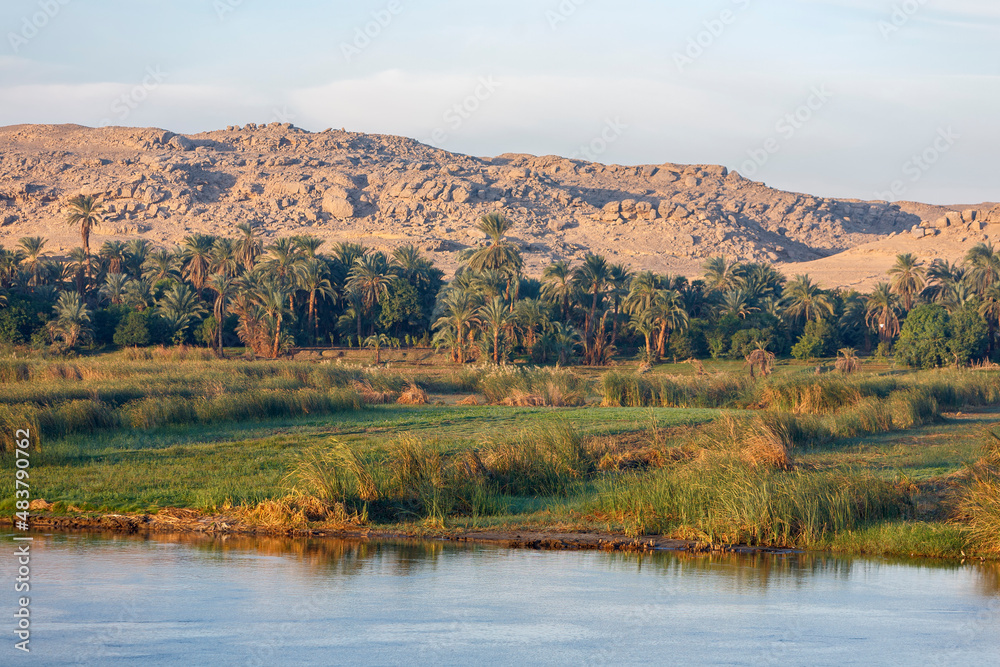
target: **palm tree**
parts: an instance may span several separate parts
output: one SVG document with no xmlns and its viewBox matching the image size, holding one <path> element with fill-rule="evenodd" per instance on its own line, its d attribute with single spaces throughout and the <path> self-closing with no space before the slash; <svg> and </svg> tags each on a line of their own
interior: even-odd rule
<svg viewBox="0 0 1000 667">
<path fill-rule="evenodd" d="M 705 284 L 709 292 L 725 292 L 741 286 L 741 265 L 736 261 L 731 262 L 722 256 L 716 256 L 708 259 L 703 266 Z"/>
<path fill-rule="evenodd" d="M 381 364 L 381 350 L 382 348 L 391 344 L 390 338 L 384 333 L 378 333 L 367 337 L 364 341 L 364 345 L 374 351 L 375 355 L 374 362 L 376 366 Z"/>
<path fill-rule="evenodd" d="M 968 267 L 968 277 L 977 293 L 983 294 L 990 285 L 1000 282 L 1000 257 L 991 243 L 979 243 L 967 252 L 965 262 Z"/>
<path fill-rule="evenodd" d="M 584 340 L 585 346 L 589 346 L 594 326 L 597 307 L 610 279 L 610 269 L 605 257 L 598 255 L 586 254 L 583 265 L 574 270 L 573 277 L 574 282 L 581 292 L 591 296 L 591 304 L 585 323 Z"/>
<path fill-rule="evenodd" d="M 318 324 L 316 316 L 316 305 L 318 299 L 329 299 L 336 304 L 337 294 L 328 277 L 329 272 L 326 263 L 314 257 L 304 262 L 297 267 L 297 286 L 306 293 L 308 300 L 308 319 L 310 328 L 313 332 L 313 341 L 315 345 L 318 340 Z"/>
<path fill-rule="evenodd" d="M 524 347 L 529 353 L 533 350 L 538 341 L 540 333 L 549 327 L 550 323 L 549 313 L 543 303 L 535 299 L 525 299 L 517 303 L 516 322 L 518 327 L 522 333 Z"/>
<path fill-rule="evenodd" d="M 126 245 L 126 261 L 125 265 L 128 273 L 132 278 L 139 278 L 143 272 L 143 266 L 151 250 L 151 246 L 150 242 L 144 239 L 132 239 Z"/>
<path fill-rule="evenodd" d="M 83 248 L 76 247 L 69 252 L 66 270 L 72 273 L 76 284 L 77 292 L 81 294 L 84 293 L 86 272 L 89 264 L 89 259 Z"/>
<path fill-rule="evenodd" d="M 474 271 L 494 270 L 507 272 L 511 274 L 519 274 L 524 266 L 520 251 L 504 237 L 511 228 L 513 224 L 500 213 L 491 213 L 483 216 L 477 224 L 477 228 L 489 237 L 490 244 L 472 253 L 466 262 L 467 266 Z"/>
<path fill-rule="evenodd" d="M 740 319 L 746 319 L 748 315 L 759 311 L 759 308 L 751 305 L 751 296 L 743 289 L 738 288 L 724 292 L 719 308 L 720 315 L 732 315 Z"/>
<path fill-rule="evenodd" d="M 290 312 L 286 304 L 287 299 L 291 290 L 277 282 L 273 281 L 265 285 L 259 296 L 261 308 L 268 319 L 274 324 L 274 335 L 271 350 L 271 358 L 277 358 L 281 349 L 281 339 L 284 316 Z"/>
<path fill-rule="evenodd" d="M 126 244 L 123 242 L 115 240 L 106 242 L 101 246 L 98 255 L 107 262 L 108 273 L 124 273 L 128 254 Z"/>
<path fill-rule="evenodd" d="M 514 316 L 510 312 L 505 302 L 500 297 L 495 297 L 478 309 L 478 317 L 482 331 L 494 364 L 499 365 L 505 353 L 515 320 Z"/>
<path fill-rule="evenodd" d="M 608 295 L 612 301 L 613 305 L 613 328 L 611 342 L 612 347 L 616 344 L 618 332 L 620 311 L 623 299 L 629 294 L 630 287 L 633 276 L 632 272 L 628 268 L 621 264 L 614 264 L 610 266 L 609 277 L 609 286 Z"/>
<path fill-rule="evenodd" d="M 154 302 L 153 286 L 151 280 L 147 278 L 141 277 L 129 281 L 126 286 L 124 300 L 125 304 L 139 312 L 143 311 Z"/>
<path fill-rule="evenodd" d="M 216 351 L 219 357 L 224 357 L 223 342 L 223 335 L 227 314 L 227 309 L 238 288 L 236 279 L 224 273 L 214 273 L 208 280 L 208 287 L 216 293 L 213 306 L 213 314 L 217 323 Z"/>
<path fill-rule="evenodd" d="M 653 323 L 658 327 L 657 346 L 657 353 L 658 357 L 666 356 L 666 349 L 669 338 L 670 332 L 686 329 L 689 322 L 688 315 L 684 308 L 683 301 L 679 293 L 674 290 L 661 290 L 652 303 L 648 312 Z"/>
<path fill-rule="evenodd" d="M 375 307 L 387 296 L 394 277 L 391 273 L 385 255 L 380 252 L 358 257 L 348 276 L 347 289 L 357 295 L 366 312 L 370 316 Z M 359 315 L 357 319 L 358 336 L 359 342 L 362 337 L 362 319 Z"/>
<path fill-rule="evenodd" d="M 314 236 L 310 235 L 298 235 L 291 238 L 292 242 L 302 256 L 308 259 L 312 259 L 316 258 L 318 249 L 326 242 Z"/>
<path fill-rule="evenodd" d="M 189 280 L 196 290 L 200 299 L 212 265 L 212 253 L 216 238 L 210 235 L 197 233 L 187 237 L 183 240 L 182 244 L 184 263 L 184 277 Z"/>
<path fill-rule="evenodd" d="M 30 274 L 28 285 L 34 287 L 39 285 L 41 281 L 44 268 L 44 258 L 48 253 L 43 249 L 47 241 L 41 237 L 24 237 L 18 240 L 19 251 L 23 254 L 20 263 Z"/>
<path fill-rule="evenodd" d="M 654 360 L 654 351 L 652 343 L 653 335 L 657 332 L 658 328 L 653 319 L 651 309 L 647 309 L 637 310 L 633 313 L 630 322 L 630 326 L 634 332 L 643 336 L 645 341 L 645 361 L 652 363 Z"/>
<path fill-rule="evenodd" d="M 105 278 L 105 283 L 100 290 L 100 294 L 109 301 L 112 305 L 119 305 L 123 303 L 126 297 L 127 286 L 130 281 L 127 275 L 120 273 L 109 273 Z"/>
<path fill-rule="evenodd" d="M 210 270 L 214 273 L 219 273 L 231 278 L 236 277 L 239 273 L 242 265 L 237 245 L 237 241 L 227 238 L 219 238 L 214 242 L 210 259 Z"/>
<path fill-rule="evenodd" d="M 629 293 L 624 302 L 626 312 L 634 315 L 642 313 L 648 310 L 659 293 L 664 287 L 662 278 L 650 271 L 644 271 L 636 275 L 632 280 Z"/>
<path fill-rule="evenodd" d="M 860 371 L 862 366 L 861 362 L 858 358 L 856 352 L 853 348 L 843 348 L 838 351 L 838 357 L 835 363 L 835 368 L 843 374 L 851 374 Z"/>
<path fill-rule="evenodd" d="M 177 270 L 178 262 L 178 255 L 166 249 L 163 248 L 151 251 L 143 265 L 143 275 L 149 278 L 154 282 L 158 282 L 162 280 L 169 280 L 174 281 L 180 278 Z"/>
<path fill-rule="evenodd" d="M 69 200 L 68 205 L 67 224 L 80 227 L 83 250 L 87 261 L 86 275 L 90 278 L 90 250 L 89 239 L 92 230 L 103 222 L 103 204 L 90 195 L 81 194 Z"/>
<path fill-rule="evenodd" d="M 884 342 L 889 342 L 900 332 L 899 309 L 898 300 L 888 283 L 884 282 L 878 284 L 867 299 L 866 316 L 866 324 L 878 332 L 880 339 Z"/>
<path fill-rule="evenodd" d="M 54 307 L 55 319 L 49 323 L 49 332 L 52 340 L 60 340 L 69 348 L 73 348 L 79 343 L 87 342 L 92 338 L 91 319 L 91 314 L 85 303 L 77 292 L 61 292 Z"/>
<path fill-rule="evenodd" d="M 166 321 L 171 330 L 174 341 L 178 343 L 183 341 L 187 331 L 194 321 L 204 313 L 204 308 L 197 294 L 185 283 L 175 283 L 163 295 L 157 303 L 157 311 Z"/>
<path fill-rule="evenodd" d="M 895 265 L 887 272 L 895 277 L 892 283 L 892 289 L 902 300 L 904 310 L 908 312 L 913 306 L 914 298 L 925 286 L 925 273 L 922 263 L 911 253 L 897 255 Z"/>
<path fill-rule="evenodd" d="M 249 272 L 253 270 L 257 259 L 263 252 L 263 246 L 261 241 L 256 235 L 256 228 L 254 223 L 240 223 L 236 228 L 241 233 L 236 243 L 236 256 L 243 266 L 245 271 Z"/>
<path fill-rule="evenodd" d="M 472 334 L 480 322 L 478 314 L 479 303 L 475 295 L 471 291 L 458 289 L 451 287 L 446 292 L 442 300 L 440 309 L 443 314 L 435 323 L 433 327 L 439 331 L 435 336 L 436 345 L 446 341 L 452 349 L 452 357 L 455 362 L 463 365 L 466 361 L 466 345 L 471 342 Z"/>
<path fill-rule="evenodd" d="M 788 283 L 784 291 L 784 298 L 786 306 L 786 315 L 794 320 L 817 321 L 833 316 L 835 308 L 831 295 L 814 284 L 808 275 L 797 275 L 795 279 Z"/>
<path fill-rule="evenodd" d="M 557 357 L 558 364 L 564 366 L 568 364 L 571 356 L 575 354 L 578 348 L 580 341 L 580 333 L 573 327 L 561 322 L 555 322 L 550 336 L 552 348 Z"/>
<path fill-rule="evenodd" d="M 544 268 L 542 277 L 541 296 L 550 303 L 559 303 L 561 307 L 561 314 L 563 322 L 568 322 L 570 318 L 570 301 L 576 297 L 577 286 L 573 281 L 573 272 L 568 262 L 558 261 Z"/>
</svg>

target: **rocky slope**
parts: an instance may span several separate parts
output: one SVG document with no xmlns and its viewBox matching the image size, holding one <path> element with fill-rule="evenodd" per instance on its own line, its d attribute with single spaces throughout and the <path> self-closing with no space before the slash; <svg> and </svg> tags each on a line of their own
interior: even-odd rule
<svg viewBox="0 0 1000 667">
<path fill-rule="evenodd" d="M 636 267 L 693 274 L 709 254 L 786 264 L 808 262 L 905 233 L 912 241 L 914 226 L 931 239 L 936 231 L 1000 223 L 1000 206 L 965 211 L 919 204 L 829 199 L 771 189 L 718 166 L 669 164 L 634 166 L 605 165 L 556 157 L 507 154 L 490 159 L 449 153 L 402 137 L 360 134 L 335 129 L 312 134 L 287 124 L 249 125 L 189 136 L 154 129 L 25 125 L 0 128 L 0 242 L 10 247 L 22 235 L 44 235 L 51 239 L 50 249 L 59 255 L 78 243 L 76 232 L 63 223 L 65 200 L 78 193 L 102 195 L 109 211 L 108 221 L 92 238 L 95 246 L 109 238 L 145 237 L 157 243 L 174 243 L 192 232 L 226 234 L 239 222 L 260 221 L 267 237 L 305 232 L 332 241 L 348 240 L 384 248 L 414 241 L 447 270 L 455 267 L 455 251 L 483 242 L 473 224 L 485 213 L 502 209 L 515 223 L 512 236 L 523 246 L 528 271 L 535 273 L 555 259 L 577 259 L 590 250 Z"/>
</svg>

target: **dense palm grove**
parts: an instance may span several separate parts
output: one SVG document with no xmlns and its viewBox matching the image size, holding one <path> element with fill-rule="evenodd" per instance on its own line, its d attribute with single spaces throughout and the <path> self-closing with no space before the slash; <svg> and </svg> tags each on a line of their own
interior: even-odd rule
<svg viewBox="0 0 1000 667">
<path fill-rule="evenodd" d="M 71 199 L 67 222 L 80 230 L 82 244 L 61 261 L 48 256 L 43 237 L 23 237 L 14 249 L 0 249 L 0 344 L 51 347 L 58 351 L 166 344 L 203 344 L 218 350 L 240 343 L 257 356 L 276 357 L 297 346 L 383 347 L 429 345 L 447 349 L 455 362 L 520 358 L 537 363 L 604 365 L 617 355 L 640 356 L 651 362 L 703 357 L 749 359 L 757 352 L 807 359 L 836 356 L 853 359 L 856 351 L 895 356 L 914 366 L 962 365 L 988 357 L 995 349 L 1000 326 L 1000 257 L 988 243 L 974 247 L 960 266 L 936 260 L 927 267 L 912 255 L 900 255 L 887 280 L 869 293 L 820 289 L 807 275 L 788 280 L 770 264 L 731 262 L 719 256 L 706 261 L 702 280 L 634 271 L 592 253 L 576 265 L 556 261 L 537 279 L 524 276 L 521 251 L 505 238 L 511 224 L 500 214 L 485 215 L 478 224 L 490 241 L 461 253 L 462 265 L 450 283 L 414 246 L 402 246 L 390 254 L 343 242 L 320 251 L 324 242 L 308 235 L 283 238 L 266 247 L 253 225 L 239 225 L 233 238 L 193 234 L 175 248 L 155 248 L 144 240 L 106 242 L 92 255 L 88 237 L 102 221 L 102 204 L 90 196 Z"/>
</svg>

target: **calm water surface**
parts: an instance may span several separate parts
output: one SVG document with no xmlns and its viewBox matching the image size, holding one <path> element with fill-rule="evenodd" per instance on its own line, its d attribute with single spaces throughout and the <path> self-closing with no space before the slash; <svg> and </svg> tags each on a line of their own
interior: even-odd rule
<svg viewBox="0 0 1000 667">
<path fill-rule="evenodd" d="M 584 552 L 544 552 L 420 543 L 370 543 L 267 539 L 53 535 L 36 537 L 32 562 L 32 655 L 14 651 L 10 634 L 0 652 L 0 664 L 175 665 L 480 664 L 644 664 L 667 663 L 746 665 L 1000 665 L 1000 569 L 996 566 L 893 562 L 807 555 L 709 558 L 670 554 L 624 555 Z M 4 581 L 13 581 L 12 558 L 3 558 Z M 13 609 L 13 593 L 6 594 L 4 608 Z"/>
</svg>

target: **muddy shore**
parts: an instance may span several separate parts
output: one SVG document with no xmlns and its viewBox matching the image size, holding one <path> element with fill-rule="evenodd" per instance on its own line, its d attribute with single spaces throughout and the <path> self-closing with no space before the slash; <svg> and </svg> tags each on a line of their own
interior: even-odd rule
<svg viewBox="0 0 1000 667">
<path fill-rule="evenodd" d="M 632 537 L 604 532 L 569 532 L 532 529 L 490 529 L 481 531 L 424 529 L 410 531 L 365 529 L 360 527 L 344 528 L 320 528 L 298 529 L 244 525 L 235 517 L 223 515 L 205 515 L 194 510 L 171 508 L 152 514 L 99 514 L 59 515 L 40 513 L 31 515 L 31 530 L 46 532 L 107 532 L 131 535 L 177 533 L 215 537 L 220 535 L 378 540 L 411 539 L 486 544 L 504 547 L 546 550 L 591 550 L 632 552 L 671 551 L 693 553 L 794 553 L 793 549 L 711 544 L 653 536 Z M 11 517 L 0 517 L 0 526 L 12 526 Z"/>
</svg>

